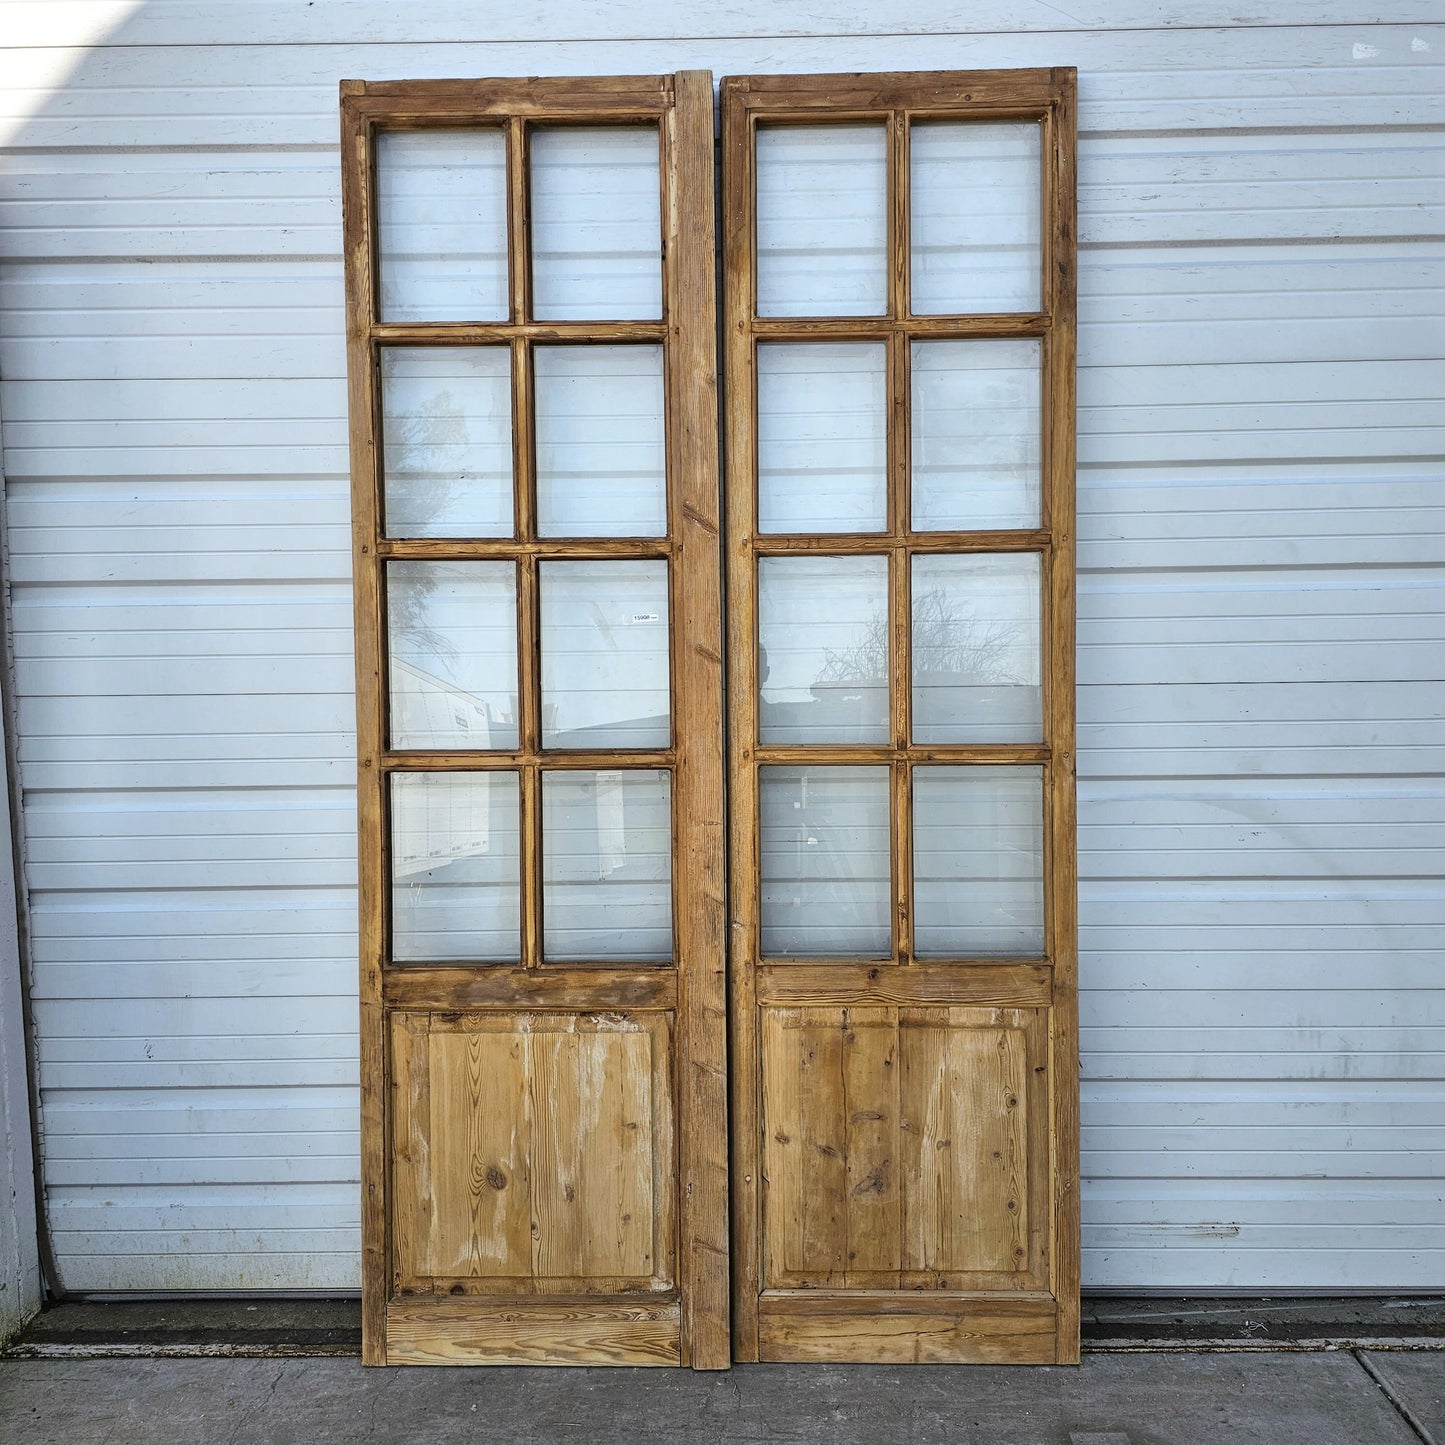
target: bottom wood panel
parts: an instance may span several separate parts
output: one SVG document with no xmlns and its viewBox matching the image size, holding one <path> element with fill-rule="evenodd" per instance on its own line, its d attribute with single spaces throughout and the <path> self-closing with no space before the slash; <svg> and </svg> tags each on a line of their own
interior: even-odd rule
<svg viewBox="0 0 1445 1445">
<path fill-rule="evenodd" d="M 409 1013 L 392 1013 L 392 1198 L 394 1290 L 397 1294 L 445 1296 L 454 1292 L 558 1296 L 646 1293 L 665 1296 L 675 1287 L 675 1164 L 672 1128 L 670 1016 L 664 1013 Z"/>
<path fill-rule="evenodd" d="M 386 1315 L 386 1363 L 391 1364 L 446 1365 L 677 1365 L 681 1363 L 679 1306 L 676 1300 L 644 1303 L 600 1300 L 485 1300 L 473 1296 L 452 1299 L 420 1298 L 391 1300 Z"/>
<path fill-rule="evenodd" d="M 1065 1364 L 1056 1351 L 1056 1303 L 1051 1299 L 1017 1299 L 1005 1301 L 908 1292 L 881 1294 L 764 1291 L 759 1300 L 759 1358 L 764 1362 Z"/>
<path fill-rule="evenodd" d="M 941 1292 L 1023 1294 L 1048 1286 L 1047 1023 L 1045 1010 L 961 1007 L 829 1007 L 766 1007 L 761 1022 L 763 1081 L 763 1286 L 774 1289 L 937 1290 Z"/>
</svg>

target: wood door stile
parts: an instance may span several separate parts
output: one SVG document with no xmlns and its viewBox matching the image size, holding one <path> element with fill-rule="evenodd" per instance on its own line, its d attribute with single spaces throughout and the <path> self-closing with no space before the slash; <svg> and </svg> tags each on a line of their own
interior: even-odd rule
<svg viewBox="0 0 1445 1445">
<path fill-rule="evenodd" d="M 721 599 L 714 282 L 712 80 L 705 71 L 666 76 L 341 83 L 357 667 L 362 1108 L 363 1359 L 369 1364 L 586 1364 L 727 1366 L 730 1356 L 728 1241 Z M 548 536 L 540 506 L 536 347 L 661 349 L 666 523 L 659 535 Z M 661 307 L 653 319 L 608 319 L 606 303 L 585 302 L 567 319 L 534 317 L 532 141 L 545 128 L 587 138 L 585 127 L 656 136 Z M 642 748 L 549 745 L 542 663 L 548 568 L 590 563 L 666 569 L 669 740 Z M 384 365 L 463 366 L 467 347 L 501 360 L 509 395 L 511 535 L 387 535 Z M 473 570 L 425 575 L 514 578 L 516 679 L 488 682 L 513 699 L 499 748 L 441 731 L 435 746 L 393 732 L 387 579 L 438 566 Z M 622 827 L 622 803 L 600 800 L 621 779 L 643 780 L 671 811 L 671 954 L 582 956 L 548 941 L 548 785 L 596 790 L 595 830 Z M 506 285 L 494 320 L 474 321 L 465 289 L 485 216 L 419 243 L 426 286 L 459 288 L 417 320 L 382 315 L 381 137 L 409 131 L 410 156 L 440 154 L 472 129 L 496 157 Z M 513 957 L 482 933 L 458 951 L 456 924 L 416 923 L 408 937 L 443 941 L 399 947 L 395 880 L 422 872 L 453 917 L 482 886 L 515 890 Z M 418 855 L 392 840 L 403 786 L 433 809 L 469 797 L 455 844 Z M 461 186 L 492 184 L 448 160 Z M 454 378 L 462 420 L 477 412 Z"/>
<path fill-rule="evenodd" d="M 729 709 L 734 1357 L 740 1360 L 1035 1363 L 1077 1362 L 1079 1273 L 1073 643 L 1074 327 L 1074 71 L 727 77 L 722 86 Z M 913 223 L 928 200 L 910 156 L 920 124 L 951 123 L 953 146 L 971 123 L 1007 122 L 1038 139 L 1038 305 L 990 314 L 914 314 Z M 764 531 L 760 515 L 760 348 L 789 345 L 794 358 L 809 344 L 870 344 L 884 359 L 884 525 Z M 931 527 L 915 509 L 914 398 L 917 348 L 947 342 L 1018 347 L 1034 340 L 1040 360 L 1036 526 Z M 917 735 L 913 624 L 918 559 L 1037 559 L 1042 721 L 1038 741 L 989 738 L 985 727 L 954 743 Z M 886 234 L 878 315 L 760 315 L 759 134 L 811 128 L 795 158 L 833 125 L 874 131 L 887 179 L 870 234 Z M 887 938 L 881 957 L 764 948 L 768 836 L 760 807 L 764 767 L 785 778 L 870 766 L 888 777 Z M 763 735 L 759 560 L 837 558 L 834 574 L 886 557 L 886 741 L 849 741 L 814 723 L 812 740 Z M 920 957 L 915 817 L 923 769 L 934 779 L 1032 778 L 1042 794 L 1036 881 L 1041 897 L 1038 953 Z M 776 465 L 786 479 L 801 447 Z"/>
</svg>

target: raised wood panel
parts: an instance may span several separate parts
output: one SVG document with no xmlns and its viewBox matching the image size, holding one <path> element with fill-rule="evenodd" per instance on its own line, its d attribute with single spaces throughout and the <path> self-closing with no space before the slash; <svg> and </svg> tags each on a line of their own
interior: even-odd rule
<svg viewBox="0 0 1445 1445">
<path fill-rule="evenodd" d="M 960 1008 L 766 1008 L 762 1011 L 764 1284 L 768 1288 L 959 1290 L 1038 1288 L 1046 1275 L 1046 1026 L 1040 1010 Z"/>
<path fill-rule="evenodd" d="M 394 1122 L 392 1225 L 396 1289 L 406 1293 L 478 1292 L 579 1294 L 669 1290 L 675 1282 L 674 1164 L 670 1016 L 506 1014 L 456 1015 L 396 1013 L 391 1027 Z"/>
</svg>

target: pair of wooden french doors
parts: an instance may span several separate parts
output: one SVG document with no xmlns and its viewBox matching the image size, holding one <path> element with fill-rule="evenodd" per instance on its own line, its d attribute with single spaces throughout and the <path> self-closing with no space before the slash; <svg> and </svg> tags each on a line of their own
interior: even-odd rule
<svg viewBox="0 0 1445 1445">
<path fill-rule="evenodd" d="M 1072 732 L 1073 72 L 745 78 L 723 82 L 723 314 L 718 332 L 712 77 L 343 83 L 342 110 L 359 716 L 364 1356 L 371 1363 L 668 1363 L 720 1369 L 733 1360 L 1071 1361 L 1078 1353 Z"/>
</svg>

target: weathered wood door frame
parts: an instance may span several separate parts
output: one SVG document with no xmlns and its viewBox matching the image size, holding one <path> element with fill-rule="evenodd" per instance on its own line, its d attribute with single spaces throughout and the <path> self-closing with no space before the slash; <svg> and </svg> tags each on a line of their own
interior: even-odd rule
<svg viewBox="0 0 1445 1445">
<path fill-rule="evenodd" d="M 656 77 L 342 83 L 342 133 L 354 536 L 360 864 L 363 1330 L 365 1362 L 674 1363 L 720 1369 L 729 1363 L 722 723 L 712 84 L 707 71 Z M 414 1192 L 427 1161 L 412 1159 L 398 1098 L 409 1050 L 458 1030 L 474 1040 L 508 1019 L 519 1036 L 558 1018 L 635 1031 L 659 1057 L 676 1152 L 662 1171 L 671 1199 L 656 1205 L 676 1276 L 671 1293 L 550 1293 L 543 1279 L 482 1293 L 474 1280 L 404 1289 L 398 1252 L 400 1169 Z M 540 782 L 544 770 L 628 765 L 670 772 L 673 803 L 673 966 L 558 966 L 543 961 L 540 943 Z M 630 341 L 662 344 L 666 379 L 667 536 L 657 539 L 547 540 L 539 536 L 533 480 L 531 352 L 535 343 Z M 538 125 L 649 125 L 659 131 L 664 305 L 657 322 L 531 320 L 528 137 Z M 522 941 L 515 965 L 395 965 L 389 953 L 388 779 L 401 770 L 428 773 L 510 770 L 520 781 Z M 672 746 L 647 752 L 560 753 L 541 746 L 537 568 L 549 558 L 666 558 L 669 564 Z M 387 539 L 382 524 L 380 350 L 384 346 L 490 345 L 511 349 L 514 535 L 503 539 Z M 378 314 L 375 136 L 379 129 L 476 128 L 505 134 L 508 178 L 508 316 L 497 323 L 383 322 Z M 505 752 L 399 751 L 388 745 L 385 567 L 400 559 L 514 563 L 518 582 L 520 746 Z"/>
<path fill-rule="evenodd" d="M 1074 660 L 1075 74 L 1071 69 L 1008 72 L 725 78 L 722 85 L 729 679 L 734 1358 L 744 1360 L 1072 1362 L 1078 1359 L 1079 1267 L 1074 749 Z M 1025 1267 L 948 1278 L 897 1268 L 892 1286 L 839 1270 L 806 1277 L 768 1264 L 769 1185 L 780 1200 L 784 1179 L 768 1179 L 770 1158 L 790 1179 L 788 1199 L 803 1213 L 849 1212 L 849 1192 L 876 1190 L 898 1211 L 898 1171 L 909 1166 L 869 1136 L 877 1168 L 855 1179 L 843 1098 L 796 1102 L 815 1071 L 852 1079 L 841 1059 L 852 1037 L 888 1033 L 864 1063 L 903 1074 L 901 1031 L 907 1024 L 945 1037 L 955 1026 L 1019 1051 L 1020 1111 L 1030 1113 L 1023 1199 L 1030 1225 L 1016 1250 Z M 765 959 L 760 930 L 759 766 L 803 763 L 887 766 L 891 788 L 893 950 L 878 961 Z M 1042 308 L 1034 314 L 914 315 L 910 309 L 909 138 L 913 120 L 1037 121 L 1042 129 Z M 910 820 L 914 768 L 927 763 L 1036 766 L 1043 770 L 1044 956 L 919 961 L 914 954 Z M 1037 530 L 950 532 L 911 529 L 909 345 L 920 338 L 1038 338 L 1042 353 L 1041 514 Z M 774 126 L 868 122 L 887 127 L 887 308 L 881 317 L 759 317 L 757 303 L 755 137 L 760 122 Z M 1040 744 L 915 744 L 910 725 L 908 572 L 911 558 L 927 554 L 1036 554 L 1042 567 L 1043 729 Z M 881 341 L 888 350 L 887 530 L 877 535 L 764 535 L 759 529 L 756 347 L 762 341 Z M 876 746 L 759 745 L 758 574 L 760 557 L 884 555 L 889 565 L 890 743 Z M 764 1084 L 783 1039 L 778 1028 L 812 1029 L 820 1054 L 802 1053 L 775 1086 L 787 1117 L 768 1119 Z M 831 1157 L 841 1203 L 806 1201 L 808 1162 L 780 1165 L 802 1149 Z M 868 1130 L 911 1126 L 896 1116 Z"/>
</svg>

